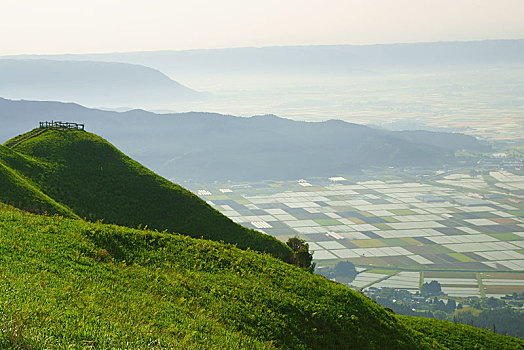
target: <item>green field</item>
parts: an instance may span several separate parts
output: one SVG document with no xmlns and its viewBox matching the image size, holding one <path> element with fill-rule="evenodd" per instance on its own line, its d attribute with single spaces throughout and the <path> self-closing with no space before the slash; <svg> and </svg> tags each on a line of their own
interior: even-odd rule
<svg viewBox="0 0 524 350">
<path fill-rule="evenodd" d="M 333 219 L 314 219 L 315 222 L 323 226 L 341 225 L 343 224 L 337 220 Z"/>
<path fill-rule="evenodd" d="M 449 253 L 448 255 L 462 262 L 474 262 L 475 260 L 469 257 L 459 253 Z"/>
</svg>

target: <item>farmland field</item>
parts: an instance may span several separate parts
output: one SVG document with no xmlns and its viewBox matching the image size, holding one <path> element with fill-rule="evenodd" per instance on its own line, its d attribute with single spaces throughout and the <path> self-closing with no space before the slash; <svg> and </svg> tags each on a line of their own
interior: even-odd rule
<svg viewBox="0 0 524 350">
<path fill-rule="evenodd" d="M 506 171 L 495 171 L 488 175 L 496 181 L 486 182 L 483 177 L 457 173 L 430 180 L 392 175 L 373 178 L 368 176 L 301 179 L 296 181 L 269 181 L 258 183 L 236 183 L 201 185 L 193 191 L 231 219 L 245 226 L 262 231 L 284 241 L 293 236 L 299 236 L 308 242 L 318 266 L 332 265 L 341 260 L 349 260 L 362 269 L 378 268 L 391 273 L 360 273 L 351 286 L 356 288 L 371 287 L 391 287 L 417 290 L 420 283 L 438 279 L 447 295 L 464 296 L 499 296 L 524 289 L 524 218 L 518 214 L 524 210 L 524 192 L 521 188 L 524 176 Z"/>
</svg>

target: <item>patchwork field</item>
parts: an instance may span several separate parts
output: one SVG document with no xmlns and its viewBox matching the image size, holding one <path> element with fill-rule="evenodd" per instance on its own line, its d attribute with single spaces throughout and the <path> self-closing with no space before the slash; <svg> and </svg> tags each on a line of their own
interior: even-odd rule
<svg viewBox="0 0 524 350">
<path fill-rule="evenodd" d="M 327 179 L 304 179 L 290 182 L 268 181 L 263 183 L 207 185 L 194 191 L 218 210 L 240 224 L 265 232 L 284 241 L 296 235 L 306 240 L 314 252 L 314 258 L 318 265 L 333 265 L 339 260 L 348 260 L 361 267 L 389 269 L 391 274 L 360 273 L 352 285 L 357 288 L 386 286 L 415 289 L 432 275 L 420 276 L 421 271 L 446 271 L 444 276 L 435 276 L 449 295 L 503 295 L 523 288 L 520 276 L 524 277 L 524 219 L 521 214 L 524 209 L 520 184 L 524 182 L 524 176 L 501 171 L 490 173 L 491 183 L 485 182 L 482 176 L 474 177 L 463 174 L 453 174 L 436 181 L 409 181 L 398 179 L 357 181 L 339 176 Z M 454 272 L 466 271 L 468 277 L 452 276 Z M 497 278 L 500 272 L 510 273 L 511 278 Z M 488 273 L 487 283 L 480 282 Z"/>
</svg>

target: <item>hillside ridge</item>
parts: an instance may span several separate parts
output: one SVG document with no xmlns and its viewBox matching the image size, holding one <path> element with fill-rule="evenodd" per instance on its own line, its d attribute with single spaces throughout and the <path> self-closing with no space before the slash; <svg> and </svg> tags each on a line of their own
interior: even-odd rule
<svg viewBox="0 0 524 350">
<path fill-rule="evenodd" d="M 32 130 L 34 131 L 29 132 L 18 138 L 14 138 L 6 142 L 5 145 L 8 148 L 12 148 L 21 142 L 22 142 L 30 138 L 35 137 L 42 134 L 48 130 L 47 128 L 39 128 L 37 129 Z"/>
<path fill-rule="evenodd" d="M 509 39 L 503 40 L 452 41 L 436 42 L 348 45 L 320 45 L 245 47 L 214 49 L 200 49 L 173 51 L 148 51 L 55 55 L 23 55 L 5 56 L 5 58 L 44 58 L 60 60 L 75 60 L 114 61 L 141 64 L 157 68 L 169 75 L 178 76 L 190 76 L 201 74 L 226 73 L 230 74 L 239 73 L 247 74 L 257 72 L 280 72 L 287 73 L 304 72 L 329 73 L 372 74 L 385 69 L 399 69 L 406 70 L 433 67 L 460 67 L 465 65 L 486 64 L 497 65 L 495 64 L 521 62 L 524 45 L 524 39 Z"/>
<path fill-rule="evenodd" d="M 133 227 L 149 227 L 156 230 L 183 234 L 236 244 L 241 248 L 267 252 L 286 261 L 291 259 L 291 251 L 287 246 L 273 237 L 254 230 L 243 227 L 226 217 L 189 191 L 157 175 L 125 155 L 102 138 L 88 132 L 76 130 L 48 129 L 44 132 L 37 128 L 6 143 L 12 145 L 9 150 L 29 158 L 38 164 L 43 164 L 41 168 L 27 167 L 13 168 L 38 187 L 40 191 L 59 203 L 71 209 L 76 215 L 94 221 L 98 220 Z"/>
<path fill-rule="evenodd" d="M 0 130 L 0 137 L 7 139 L 21 130 L 32 128 L 41 119 L 62 119 L 85 123 L 91 131 L 108 139 L 127 154 L 157 173 L 169 179 L 199 181 L 232 180 L 236 181 L 281 180 L 301 179 L 306 173 L 310 176 L 330 176 L 334 174 L 353 173 L 372 167 L 435 167 L 456 164 L 455 152 L 465 149 L 470 153 L 489 151 L 490 146 L 470 136 L 455 133 L 445 134 L 417 132 L 399 133 L 376 129 L 343 121 L 307 122 L 269 116 L 249 118 L 198 112 L 161 114 L 138 110 L 120 113 L 86 108 L 79 105 L 50 102 L 12 101 L 0 99 L 0 118 L 6 121 L 4 128 Z"/>
<path fill-rule="evenodd" d="M 139 107 L 167 106 L 174 101 L 192 101 L 205 99 L 208 95 L 189 88 L 170 78 L 159 70 L 143 65 L 114 62 L 80 61 L 61 61 L 45 59 L 10 59 L 0 58 L 0 95 L 12 98 L 37 99 L 41 100 L 54 99 L 59 99 L 63 101 L 72 101 L 92 106 L 117 108 L 126 106 Z"/>
<path fill-rule="evenodd" d="M 20 155 L 5 146 L 0 145 L 0 201 L 34 213 L 58 214 L 68 217 L 79 218 L 68 207 L 57 202 L 53 199 L 42 192 L 38 185 L 24 175 L 21 170 L 26 170 L 32 169 L 32 171 L 38 172 L 45 168 L 45 165 L 29 157 Z"/>
</svg>

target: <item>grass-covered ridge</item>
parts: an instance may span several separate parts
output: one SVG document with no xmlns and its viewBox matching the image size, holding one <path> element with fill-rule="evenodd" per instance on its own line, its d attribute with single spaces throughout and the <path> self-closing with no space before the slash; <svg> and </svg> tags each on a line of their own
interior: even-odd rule
<svg viewBox="0 0 524 350">
<path fill-rule="evenodd" d="M 73 217 L 77 217 L 70 209 L 57 202 L 42 192 L 36 184 L 16 169 L 20 169 L 26 172 L 38 173 L 46 166 L 35 160 L 20 155 L 5 147 L 0 145 L 0 201 L 31 212 L 39 213 L 58 214 Z"/>
<path fill-rule="evenodd" d="M 215 242 L 176 235 L 127 228 L 58 217 L 39 216 L 0 206 L 0 348 L 16 345 L 37 348 L 60 348 L 67 345 L 77 348 L 89 346 L 96 348 L 316 348 L 320 349 L 365 348 L 411 349 L 438 348 L 438 344 L 413 330 L 377 304 L 344 286 L 267 256 Z"/>
<path fill-rule="evenodd" d="M 417 317 L 399 316 L 405 323 L 414 329 L 434 339 L 444 346 L 450 349 L 462 350 L 473 349 L 524 349 L 524 341 L 517 338 L 495 334 L 489 331 L 466 325 L 459 323 L 454 323 L 442 320 Z"/>
<path fill-rule="evenodd" d="M 24 139 L 8 150 L 19 157 L 29 159 L 38 166 L 19 166 L 13 167 L 17 172 L 34 184 L 44 194 L 63 206 L 71 209 L 76 215 L 92 220 L 101 220 L 130 227 L 147 227 L 161 231 L 165 230 L 213 240 L 236 244 L 241 248 L 248 248 L 269 253 L 288 262 L 292 253 L 287 246 L 271 236 L 240 226 L 211 207 L 195 195 L 157 175 L 131 159 L 100 137 L 84 131 L 50 129 L 43 133 L 25 139 L 23 134 L 16 139 Z M 17 206 L 16 200 L 3 199 Z"/>
</svg>

